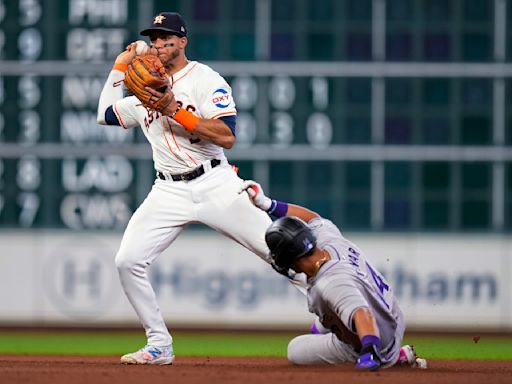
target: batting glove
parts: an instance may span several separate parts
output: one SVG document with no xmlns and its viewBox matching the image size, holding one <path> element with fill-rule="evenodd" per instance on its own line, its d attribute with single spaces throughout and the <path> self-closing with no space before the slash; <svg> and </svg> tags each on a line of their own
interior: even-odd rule
<svg viewBox="0 0 512 384">
<path fill-rule="evenodd" d="M 264 194 L 261 185 L 256 182 L 252 180 L 245 180 L 243 184 L 239 191 L 239 193 L 246 191 L 254 205 L 264 211 L 268 211 L 272 204 L 272 200 Z"/>
<path fill-rule="evenodd" d="M 360 369 L 364 369 L 372 371 L 378 370 L 382 364 L 382 359 L 380 355 L 379 349 L 380 345 L 380 340 L 375 337 L 378 341 L 378 343 L 370 342 L 372 343 L 364 343 L 359 356 L 356 363 L 355 368 Z"/>
</svg>

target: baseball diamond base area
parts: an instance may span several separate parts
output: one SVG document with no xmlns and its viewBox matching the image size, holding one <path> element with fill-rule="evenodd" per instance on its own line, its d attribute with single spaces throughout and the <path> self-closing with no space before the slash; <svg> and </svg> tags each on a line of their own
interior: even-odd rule
<svg viewBox="0 0 512 384">
<path fill-rule="evenodd" d="M 322 383 L 375 383 L 377 378 L 379 384 L 421 383 L 462 383 L 467 384 L 489 382 L 494 384 L 509 383 L 512 376 L 512 361 L 455 361 L 439 360 L 429 361 L 429 367 L 425 370 L 407 367 L 396 367 L 376 372 L 356 372 L 351 364 L 335 366 L 292 366 L 285 358 L 197 357 L 178 356 L 173 366 L 126 366 L 118 363 L 120 357 L 42 356 L 19 356 L 0 355 L 0 383 L 61 384 L 67 383 L 80 384 L 84 383 L 104 384 L 176 383 L 183 384 L 210 383 L 259 383 L 277 383 L 310 384 L 315 382 Z"/>
</svg>

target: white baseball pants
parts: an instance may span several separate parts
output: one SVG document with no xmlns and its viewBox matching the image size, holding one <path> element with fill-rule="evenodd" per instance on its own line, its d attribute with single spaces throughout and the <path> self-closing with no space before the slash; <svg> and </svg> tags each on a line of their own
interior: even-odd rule
<svg viewBox="0 0 512 384">
<path fill-rule="evenodd" d="M 223 163 L 195 179 L 187 182 L 181 181 L 156 180 L 149 194 L 133 215 L 124 233 L 120 247 L 115 260 L 123 289 L 146 331 L 148 343 L 157 346 L 172 344 L 172 338 L 166 326 L 156 300 L 156 296 L 147 276 L 147 268 L 164 250 L 170 246 L 184 228 L 191 222 L 200 222 L 233 239 L 268 262 L 269 257 L 264 235 L 271 221 L 267 214 L 254 206 L 246 193 L 238 193 L 243 182 L 228 164 Z"/>
<path fill-rule="evenodd" d="M 356 363 L 358 354 L 351 345 L 341 342 L 334 333 L 329 332 L 325 334 L 310 334 L 298 336 L 291 340 L 288 346 L 288 359 L 291 363 L 299 365 L 332 364 L 349 363 Z M 398 360 L 402 337 L 398 334 L 395 338 L 395 343 L 385 355 L 386 363 L 382 365 L 384 369 L 391 366 Z"/>
</svg>

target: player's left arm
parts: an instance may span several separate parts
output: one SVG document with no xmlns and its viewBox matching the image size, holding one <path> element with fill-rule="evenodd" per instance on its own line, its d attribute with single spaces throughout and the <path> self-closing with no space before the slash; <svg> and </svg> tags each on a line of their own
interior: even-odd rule
<svg viewBox="0 0 512 384">
<path fill-rule="evenodd" d="M 366 307 L 361 307 L 356 309 L 352 317 L 353 324 L 356 331 L 360 339 L 363 339 L 365 336 L 372 335 L 380 337 L 379 330 L 376 323 L 375 317 L 370 309 Z"/>
<path fill-rule="evenodd" d="M 380 334 L 375 317 L 370 308 L 364 307 L 359 307 L 354 313 L 352 317 L 353 324 L 361 342 L 362 347 L 356 363 L 356 368 L 361 369 L 375 370 L 379 369 L 382 364 L 382 358 L 380 352 L 382 346 L 380 338 Z"/>
<path fill-rule="evenodd" d="M 361 349 L 355 367 L 359 369 L 376 370 L 382 365 L 380 332 L 373 312 L 366 299 L 357 288 L 354 282 L 347 276 L 346 278 L 330 280 L 323 289 L 324 295 L 324 299 L 333 312 L 335 312 L 343 324 L 351 331 L 356 333 L 361 343 Z"/>
</svg>

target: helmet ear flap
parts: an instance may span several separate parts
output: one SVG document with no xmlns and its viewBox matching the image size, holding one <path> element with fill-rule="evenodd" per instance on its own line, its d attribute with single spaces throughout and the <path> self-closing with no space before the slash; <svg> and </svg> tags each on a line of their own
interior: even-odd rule
<svg viewBox="0 0 512 384">
<path fill-rule="evenodd" d="M 271 252 L 271 256 L 278 267 L 284 268 L 288 264 L 285 258 L 287 243 L 286 239 L 289 234 L 279 228 L 279 229 L 266 232 L 265 239 L 268 246 Z"/>
</svg>

